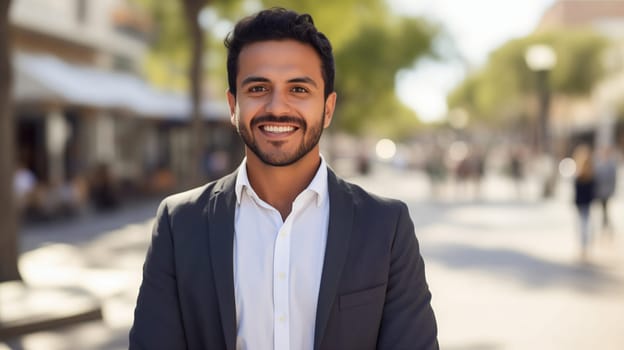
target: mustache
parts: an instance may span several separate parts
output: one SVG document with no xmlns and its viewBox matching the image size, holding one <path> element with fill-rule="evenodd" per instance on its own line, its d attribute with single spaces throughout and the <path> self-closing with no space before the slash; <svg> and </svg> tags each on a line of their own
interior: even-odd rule
<svg viewBox="0 0 624 350">
<path fill-rule="evenodd" d="M 257 117 L 252 120 L 250 124 L 251 127 L 255 127 L 259 124 L 266 123 L 273 123 L 275 124 L 286 123 L 298 125 L 297 126 L 302 129 L 307 129 L 307 124 L 304 119 L 292 116 L 282 116 L 278 117 L 274 115 L 270 114 L 269 115 L 265 115 Z"/>
</svg>

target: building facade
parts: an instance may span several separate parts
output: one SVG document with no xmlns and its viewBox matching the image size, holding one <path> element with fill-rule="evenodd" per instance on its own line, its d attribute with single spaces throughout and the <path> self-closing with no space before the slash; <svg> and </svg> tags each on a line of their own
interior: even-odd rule
<svg viewBox="0 0 624 350">
<path fill-rule="evenodd" d="M 559 97 L 555 99 L 551 113 L 554 131 L 560 134 L 570 134 L 580 142 L 592 143 L 598 147 L 605 145 L 615 145 L 624 151 L 624 92 L 624 0 L 557 0 L 544 14 L 536 30 L 539 32 L 563 29 L 591 29 L 605 36 L 610 41 L 610 45 L 604 55 L 604 66 L 607 72 L 604 78 L 594 89 L 591 95 L 585 98 L 567 98 Z"/>
<path fill-rule="evenodd" d="M 132 194 L 161 193 L 179 189 L 189 176 L 191 148 L 190 137 L 190 101 L 187 94 L 158 90 L 142 79 L 142 66 L 153 28 L 148 15 L 125 0 L 76 0 L 58 1 L 36 0 L 15 0 L 10 10 L 10 19 L 12 26 L 15 80 L 14 91 L 18 162 L 32 172 L 38 183 L 36 205 L 46 216 L 65 206 L 84 206 L 86 202 L 99 201 L 94 195 L 116 193 L 114 198 L 102 199 L 113 204 Z M 207 131 L 205 139 L 206 164 L 204 178 L 209 179 L 231 169 L 242 154 L 242 146 L 230 123 L 224 98 L 222 102 L 206 101 L 202 107 Z M 97 191 L 108 186 L 111 190 Z"/>
</svg>

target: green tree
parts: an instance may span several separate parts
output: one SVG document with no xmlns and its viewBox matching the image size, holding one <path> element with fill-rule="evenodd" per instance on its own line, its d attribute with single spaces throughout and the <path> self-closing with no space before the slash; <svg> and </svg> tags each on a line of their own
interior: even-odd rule
<svg viewBox="0 0 624 350">
<path fill-rule="evenodd" d="M 313 15 L 316 24 L 330 39 L 334 47 L 337 71 L 336 86 L 339 96 L 338 108 L 335 119 L 335 128 L 354 134 L 372 133 L 393 136 L 407 135 L 418 123 L 415 113 L 400 102 L 395 95 L 395 76 L 399 70 L 412 66 L 420 57 L 431 52 L 432 42 L 437 32 L 436 28 L 421 19 L 401 17 L 390 13 L 385 2 L 380 0 L 306 1 L 285 0 L 279 1 L 262 0 L 258 4 L 264 8 L 280 6 Z M 136 0 L 151 4 L 152 8 L 162 7 L 154 15 L 156 22 L 161 24 L 150 66 L 150 75 L 159 78 L 160 82 L 174 81 L 178 87 L 183 79 L 175 78 L 175 74 L 181 72 L 187 58 L 188 40 L 183 31 L 184 27 L 178 23 L 184 16 L 176 15 L 179 11 L 172 2 L 162 2 L 151 0 Z M 223 91 L 225 87 L 225 52 L 221 37 L 207 36 L 205 44 L 209 51 L 208 58 L 219 60 L 219 64 L 208 61 L 207 67 L 213 91 Z M 239 19 L 244 13 L 241 1 L 213 1 L 210 6 L 222 19 Z M 172 74 L 163 73 L 163 67 L 175 67 L 169 70 Z"/>
<path fill-rule="evenodd" d="M 192 167 L 185 182 L 189 187 L 201 183 L 201 165 L 203 161 L 203 124 L 201 112 L 203 76 L 203 64 L 205 53 L 205 36 L 199 22 L 199 14 L 204 7 L 210 4 L 213 0 L 192 0 L 170 1 L 146 0 L 135 0 L 135 2 L 149 11 L 156 24 L 156 33 L 152 53 L 149 57 L 146 65 L 148 75 L 162 86 L 172 87 L 179 87 L 183 84 L 187 86 L 191 99 L 191 151 Z M 185 79 L 179 79 L 180 71 L 185 71 Z"/>
<path fill-rule="evenodd" d="M 355 134 L 367 133 L 376 130 L 381 130 L 380 126 L 386 127 L 386 134 L 396 136 L 413 128 L 417 122 L 414 112 L 404 107 L 396 97 L 395 87 L 395 77 L 399 70 L 412 66 L 418 58 L 430 53 L 434 30 L 424 22 L 416 19 L 399 18 L 394 21 L 389 21 L 375 25 L 367 25 L 360 30 L 357 35 L 336 51 L 336 67 L 340 75 L 337 81 L 337 89 L 342 100 L 337 121 L 340 128 Z M 412 118 L 406 118 L 409 114 Z"/>
<path fill-rule="evenodd" d="M 14 141 L 14 122 L 11 105 L 12 77 L 10 34 L 10 27 L 8 15 L 11 1 L 0 2 L 0 78 L 0 124 L 0 211 L 1 215 L 0 220 L 0 282 L 21 279 L 18 268 L 18 247 L 17 243 L 18 225 L 17 211 L 13 188 L 13 176 L 15 168 L 14 157 L 15 146 Z"/>
<path fill-rule="evenodd" d="M 416 114 L 397 99 L 395 88 L 395 77 L 400 70 L 413 66 L 420 57 L 433 53 L 432 44 L 438 32 L 437 28 L 422 19 L 401 16 L 391 13 L 385 1 L 374 0 L 316 1 L 279 0 L 275 1 L 264 0 L 265 7 L 280 6 L 311 14 L 315 19 L 315 23 L 332 41 L 336 63 L 336 89 L 338 93 L 338 104 L 334 119 L 334 128 L 356 135 L 369 134 L 397 137 L 408 136 L 419 124 Z"/>
<path fill-rule="evenodd" d="M 192 110 L 191 114 L 192 126 L 191 130 L 192 134 L 192 161 L 193 167 L 189 181 L 190 186 L 194 186 L 200 184 L 202 180 L 201 175 L 201 166 L 203 162 L 203 125 L 201 109 L 202 99 L 202 65 L 204 54 L 204 33 L 199 22 L 199 14 L 203 7 L 207 4 L 208 0 L 183 0 L 184 10 L 186 21 L 190 35 L 191 45 L 191 56 L 188 74 L 189 74 L 190 89 Z"/>
<path fill-rule="evenodd" d="M 474 118 L 492 122 L 501 121 L 507 117 L 515 117 L 527 115 L 525 99 L 535 93 L 537 75 L 529 69 L 525 61 L 525 52 L 533 44 L 546 44 L 554 48 L 558 61 L 549 75 L 548 86 L 554 95 L 579 96 L 587 95 L 604 74 L 602 62 L 602 53 L 609 43 L 605 38 L 592 31 L 568 30 L 536 34 L 510 41 L 493 52 L 484 67 L 470 75 L 449 94 L 448 103 L 451 108 L 461 107 L 467 109 Z"/>
</svg>

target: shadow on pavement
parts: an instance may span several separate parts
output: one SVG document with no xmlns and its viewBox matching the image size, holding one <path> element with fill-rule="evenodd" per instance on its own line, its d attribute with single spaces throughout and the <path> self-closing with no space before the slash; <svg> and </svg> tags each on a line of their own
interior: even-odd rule
<svg viewBox="0 0 624 350">
<path fill-rule="evenodd" d="M 110 212 L 100 213 L 97 212 L 89 213 L 69 219 L 44 223 L 29 224 L 24 226 L 21 231 L 21 252 L 25 252 L 33 250 L 45 245 L 49 242 L 70 244 L 78 246 L 89 242 L 101 235 L 124 227 L 133 224 L 144 221 L 155 216 L 159 200 L 152 200 L 144 202 L 131 204 L 120 208 Z"/>
<path fill-rule="evenodd" d="M 601 267 L 589 264 L 569 265 L 549 261 L 509 249 L 501 248 L 486 248 L 473 246 L 465 244 L 457 244 L 447 243 L 443 245 L 427 247 L 426 258 L 430 261 L 435 261 L 456 270 L 466 270 L 470 269 L 502 277 L 509 278 L 533 288 L 557 287 L 572 288 L 577 291 L 594 294 L 599 293 L 610 293 L 619 292 L 613 287 L 622 287 L 622 282 L 610 275 Z"/>
<path fill-rule="evenodd" d="M 540 213 L 540 210 L 551 204 L 548 202 L 539 202 L 512 200 L 511 201 L 495 200 L 482 201 L 429 201 L 413 202 L 409 203 L 410 213 L 417 233 L 422 229 L 434 224 L 444 223 L 450 225 L 457 224 L 467 229 L 479 229 L 496 227 L 498 225 L 492 225 L 485 220 L 474 220 L 470 222 L 463 221 L 458 223 L 450 214 L 460 209 L 469 209 L 483 213 L 490 213 L 496 211 L 508 213 Z M 538 223 L 542 226 L 546 222 L 542 221 Z"/>
<path fill-rule="evenodd" d="M 87 322 L 79 326 L 59 328 L 49 332 L 36 333 L 32 335 L 27 339 L 23 338 L 15 338 L 3 343 L 12 350 L 43 349 L 84 350 L 119 350 L 128 349 L 128 329 L 106 329 L 96 322 Z"/>
</svg>

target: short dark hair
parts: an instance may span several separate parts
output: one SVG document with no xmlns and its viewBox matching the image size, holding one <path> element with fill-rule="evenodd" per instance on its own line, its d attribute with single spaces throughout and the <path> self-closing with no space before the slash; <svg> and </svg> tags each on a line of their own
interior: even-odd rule
<svg viewBox="0 0 624 350">
<path fill-rule="evenodd" d="M 322 63 L 321 69 L 325 87 L 324 91 L 325 99 L 334 89 L 335 66 L 331 45 L 327 37 L 314 26 L 312 17 L 308 14 L 299 14 L 291 10 L 277 7 L 261 11 L 254 15 L 246 17 L 239 21 L 232 32 L 228 34 L 224 42 L 228 52 L 227 61 L 227 68 L 229 91 L 236 96 L 236 80 L 238 72 L 238 60 L 241 50 L 247 45 L 257 42 L 273 40 L 286 40 L 291 39 L 302 43 L 311 45 L 319 55 Z"/>
</svg>

